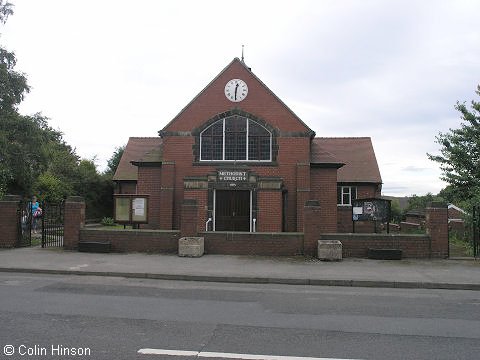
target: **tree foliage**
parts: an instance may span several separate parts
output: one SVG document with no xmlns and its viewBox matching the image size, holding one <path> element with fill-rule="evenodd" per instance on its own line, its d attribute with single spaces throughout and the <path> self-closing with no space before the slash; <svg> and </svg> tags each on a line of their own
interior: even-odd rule
<svg viewBox="0 0 480 360">
<path fill-rule="evenodd" d="M 124 152 L 126 145 L 122 145 L 124 146 L 116 147 L 114 152 L 113 154 L 107 162 L 107 169 L 105 172 L 106 175 L 110 175 L 112 178 L 115 173 L 119 164 L 121 158 Z"/>
<path fill-rule="evenodd" d="M 13 10 L 12 8 L 13 6 L 14 5 L 8 2 L 4 2 L 4 0 L 0 0 L 0 21 L 1 23 L 5 23 L 8 17 L 9 16 L 13 14 Z"/>
<path fill-rule="evenodd" d="M 28 198 L 35 193 L 40 200 L 47 200 L 53 202 L 61 201 L 70 195 L 79 195 L 85 197 L 87 218 L 100 218 L 106 216 L 111 216 L 113 207 L 112 202 L 113 186 L 112 177 L 122 153 L 123 148 L 117 148 L 108 165 L 112 175 L 98 173 L 94 160 L 80 159 L 73 148 L 66 143 L 61 132 L 52 128 L 48 124 L 49 119 L 38 113 L 31 116 L 24 116 L 19 113 L 17 108 L 29 90 L 25 74 L 15 71 L 16 61 L 15 55 L 0 46 L 0 199 L 5 193 L 18 194 Z M 5 23 L 6 19 L 13 14 L 11 3 L 0 0 L 0 23 Z"/>
<path fill-rule="evenodd" d="M 472 101 L 470 110 L 465 103 L 457 102 L 455 108 L 460 112 L 462 121 L 461 125 L 459 129 L 451 129 L 446 133 L 440 133 L 436 138 L 436 142 L 441 145 L 440 155 L 434 155 L 428 154 L 429 159 L 439 163 L 442 171 L 442 180 L 446 181 L 450 186 L 449 192 L 457 197 L 462 201 L 480 201 L 480 102 Z M 477 88 L 476 92 L 480 97 L 480 84 Z"/>
</svg>

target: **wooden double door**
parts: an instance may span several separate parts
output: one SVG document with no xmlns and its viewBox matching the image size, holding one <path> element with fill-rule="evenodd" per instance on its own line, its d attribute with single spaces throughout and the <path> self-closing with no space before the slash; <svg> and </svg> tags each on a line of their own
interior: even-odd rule
<svg viewBox="0 0 480 360">
<path fill-rule="evenodd" d="M 215 231 L 250 231 L 251 203 L 250 190 L 216 190 L 215 209 Z"/>
</svg>

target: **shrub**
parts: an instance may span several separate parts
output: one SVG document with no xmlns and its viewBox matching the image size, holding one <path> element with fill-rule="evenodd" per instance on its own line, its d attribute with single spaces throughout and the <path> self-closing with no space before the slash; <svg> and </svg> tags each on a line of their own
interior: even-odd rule
<svg viewBox="0 0 480 360">
<path fill-rule="evenodd" d="M 114 226 L 115 224 L 114 219 L 110 217 L 104 217 L 101 222 L 102 225 L 105 226 Z"/>
</svg>

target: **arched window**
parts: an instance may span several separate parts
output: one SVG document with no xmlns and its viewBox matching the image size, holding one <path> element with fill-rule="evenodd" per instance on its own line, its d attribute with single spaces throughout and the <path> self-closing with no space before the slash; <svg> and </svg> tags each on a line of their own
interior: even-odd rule
<svg viewBox="0 0 480 360">
<path fill-rule="evenodd" d="M 254 121 L 246 117 L 238 115 L 233 115 L 217 121 L 208 127 L 200 133 L 200 161 L 271 161 L 272 153 L 272 134 L 266 128 Z"/>
</svg>

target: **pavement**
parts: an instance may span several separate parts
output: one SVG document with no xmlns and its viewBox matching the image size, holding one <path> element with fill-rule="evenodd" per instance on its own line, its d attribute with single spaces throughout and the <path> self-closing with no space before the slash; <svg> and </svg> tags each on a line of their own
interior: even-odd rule
<svg viewBox="0 0 480 360">
<path fill-rule="evenodd" d="M 303 285 L 372 287 L 472 290 L 480 291 L 480 261 L 471 259 L 467 260 L 438 259 L 432 260 L 415 259 L 393 260 L 377 260 L 348 258 L 338 262 L 324 262 L 314 258 L 294 257 L 275 257 L 220 255 L 207 255 L 197 258 L 178 257 L 174 254 L 110 253 L 104 254 L 69 251 L 58 248 L 26 247 L 28 248 L 0 249 L 0 272 L 9 272 L 106 276 L 174 280 L 243 283 L 261 283 Z"/>
</svg>

